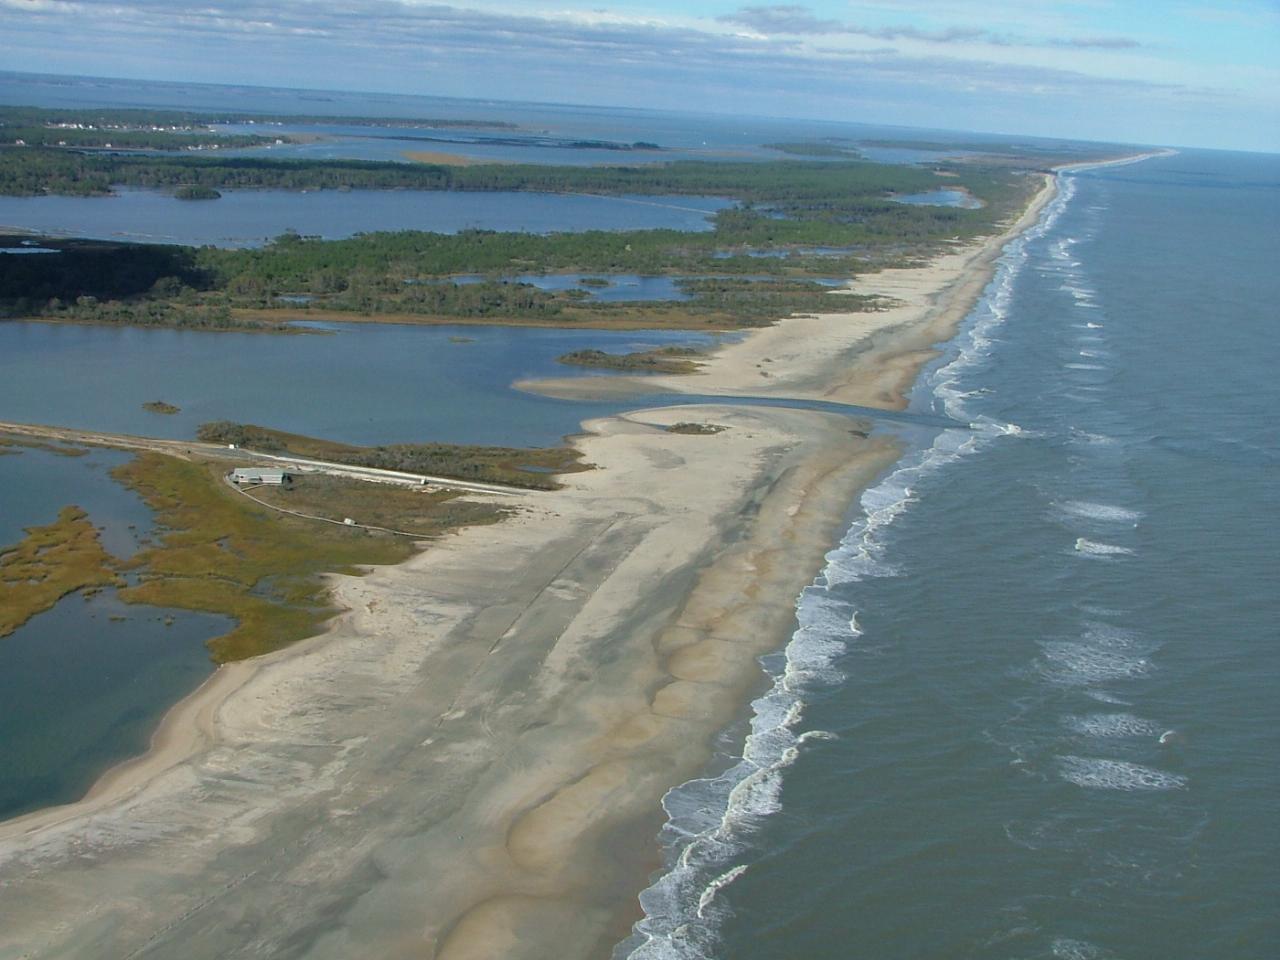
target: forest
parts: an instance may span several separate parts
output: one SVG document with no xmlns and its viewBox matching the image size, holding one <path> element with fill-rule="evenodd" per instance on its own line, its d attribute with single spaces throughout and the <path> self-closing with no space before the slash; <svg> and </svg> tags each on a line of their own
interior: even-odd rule
<svg viewBox="0 0 1280 960">
<path fill-rule="evenodd" d="M 714 214 L 712 231 L 647 230 L 541 234 L 468 230 L 453 235 L 404 230 L 328 241 L 287 232 L 260 249 L 234 249 L 41 239 L 58 254 L 7 256 L 0 277 L 0 316 L 212 328 L 271 328 L 276 314 L 388 316 L 600 325 L 619 320 L 668 326 L 685 319 L 722 328 L 758 325 L 784 315 L 830 307 L 828 288 L 814 279 L 841 278 L 923 257 L 953 241 L 989 233 L 1025 201 L 1033 180 L 1008 166 L 906 167 L 850 161 L 682 162 L 632 167 L 493 165 L 471 167 L 350 161 L 285 161 L 243 158 L 96 155 L 34 148 L 0 148 L 0 181 L 7 192 L 107 192 L 117 183 L 172 189 L 187 198 L 214 197 L 220 190 L 259 187 L 394 188 L 722 196 L 739 202 Z M 595 303 L 585 289 L 553 293 L 511 279 L 514 274 L 560 273 L 675 275 L 688 299 L 678 303 Z M 969 209 L 895 202 L 894 195 L 937 188 L 963 187 L 985 204 Z M 458 274 L 480 274 L 481 282 L 453 283 Z M 846 298 L 841 309 L 874 307 Z M 23 239 L 0 237 L 0 246 L 19 246 Z"/>
</svg>

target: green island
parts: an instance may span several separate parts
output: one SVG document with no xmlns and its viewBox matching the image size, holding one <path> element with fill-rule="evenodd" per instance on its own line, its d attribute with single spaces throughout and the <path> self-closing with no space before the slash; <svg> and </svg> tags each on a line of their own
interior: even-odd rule
<svg viewBox="0 0 1280 960">
<path fill-rule="evenodd" d="M 569 352 L 557 358 L 558 363 L 631 372 L 650 373 L 685 374 L 697 371 L 698 364 L 690 358 L 699 356 L 702 352 L 694 348 L 674 346 L 622 354 L 613 354 L 595 349 L 586 349 Z"/>
<path fill-rule="evenodd" d="M 718 424 L 687 421 L 682 421 L 665 427 L 666 432 L 689 435 L 712 435 L 722 432 L 729 428 Z"/>
<path fill-rule="evenodd" d="M 163 401 L 157 400 L 142 403 L 142 408 L 149 412 L 165 415 L 174 415 L 181 412 L 181 408 L 173 404 Z"/>
<path fill-rule="evenodd" d="M 185 185 L 177 188 L 173 194 L 176 199 L 183 200 L 209 200 L 220 199 L 222 195 L 217 189 L 203 185 Z"/>
</svg>

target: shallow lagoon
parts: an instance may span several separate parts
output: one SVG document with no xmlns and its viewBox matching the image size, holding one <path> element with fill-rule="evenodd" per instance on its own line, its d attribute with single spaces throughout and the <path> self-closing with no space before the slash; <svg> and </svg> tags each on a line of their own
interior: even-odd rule
<svg viewBox="0 0 1280 960">
<path fill-rule="evenodd" d="M 896 202 L 914 205 L 924 205 L 950 207 L 968 209 L 976 209 L 983 206 L 982 202 L 961 189 L 937 189 L 925 192 L 913 194 L 900 194 L 890 198 Z"/>
<path fill-rule="evenodd" d="M 734 204 L 725 198 L 693 196 L 669 197 L 572 195 L 524 192 L 405 191 L 399 190 L 309 191 L 260 190 L 226 191 L 219 200 L 182 201 L 165 192 L 118 187 L 117 195 L 106 197 L 0 197 L 0 226 L 52 235 L 238 248 L 259 246 L 289 229 L 334 240 L 362 232 L 411 230 L 451 233 L 472 229 L 542 233 L 666 228 L 687 231 L 711 230 L 710 215 Z"/>
<path fill-rule="evenodd" d="M 171 704 L 194 689 L 214 669 L 203 642 L 227 630 L 227 618 L 161 608 L 123 604 L 110 589 L 90 598 L 74 592 L 0 641 L 0 820 L 40 806 L 77 800 L 106 767 L 144 751 L 156 725 Z M 22 539 L 24 526 L 51 523 L 65 505 L 81 506 L 102 531 L 103 546 L 119 557 L 129 557 L 153 527 L 152 513 L 135 494 L 111 480 L 108 470 L 130 459 L 123 452 L 94 449 L 79 458 L 21 446 L 0 457 L 0 548 Z"/>
<path fill-rule="evenodd" d="M 190 437 L 199 423 L 224 417 L 359 443 L 430 440 L 528 445 L 556 443 L 588 417 L 615 412 L 622 404 L 565 402 L 516 392 L 509 384 L 520 376 L 585 375 L 598 372 L 555 363 L 559 354 L 589 346 L 621 353 L 671 343 L 706 343 L 712 338 L 684 333 L 582 331 L 489 327 L 423 327 L 377 324 L 307 324 L 321 332 L 291 336 L 0 322 L 0 418 L 168 437 Z M 225 618 L 123 604 L 109 590 L 88 600 L 74 593 L 0 643 L 0 818 L 78 798 L 108 766 L 142 752 L 165 710 L 206 678 L 212 668 L 203 642 L 228 628 Z M 123 452 L 95 449 L 80 458 L 22 447 L 19 453 L 0 456 L 0 546 L 18 541 L 23 527 L 52 522 L 61 508 L 74 503 L 88 511 L 109 551 L 127 558 L 152 528 L 152 514 L 136 495 L 112 481 L 108 470 L 129 458 Z M 183 408 L 177 416 L 149 413 L 140 404 L 162 398 Z"/>
<path fill-rule="evenodd" d="M 575 330 L 477 326 L 422 326 L 383 324 L 313 324 L 321 333 L 284 335 L 9 322 L 0 324 L 0 419 L 172 438 L 191 438 L 200 423 L 220 419 L 243 421 L 359 444 L 436 441 L 532 446 L 556 444 L 586 418 L 616 412 L 618 404 L 569 402 L 517 392 L 510 383 L 526 377 L 590 375 L 599 371 L 557 364 L 556 356 L 588 347 L 622 353 L 670 344 L 705 344 L 712 337 L 684 332 Z M 162 400 L 182 408 L 175 416 L 143 411 L 143 402 Z"/>
</svg>

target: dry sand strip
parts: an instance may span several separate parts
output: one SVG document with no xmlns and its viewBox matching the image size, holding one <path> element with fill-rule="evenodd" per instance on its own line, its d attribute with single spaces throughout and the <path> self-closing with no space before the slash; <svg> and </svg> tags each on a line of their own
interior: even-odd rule
<svg viewBox="0 0 1280 960">
<path fill-rule="evenodd" d="M 518 386 L 529 391 L 564 398 L 673 392 L 731 396 L 778 396 L 827 400 L 894 410 L 906 407 L 905 395 L 922 365 L 935 355 L 935 345 L 951 336 L 993 275 L 996 260 L 1006 242 L 1033 223 L 1054 194 L 1054 181 L 1049 176 L 1023 215 L 998 236 L 960 246 L 922 267 L 888 269 L 861 277 L 831 294 L 833 312 L 790 317 L 719 349 L 697 374 L 632 377 L 580 377 L 520 382 Z M 872 312 L 838 312 L 841 293 L 883 297 L 890 306 Z"/>
<path fill-rule="evenodd" d="M 793 617 L 789 600 L 813 575 L 849 495 L 897 455 L 891 444 L 851 435 L 847 418 L 799 412 L 685 408 L 591 423 L 583 449 L 603 470 L 570 476 L 571 488 L 539 499 L 511 523 L 465 531 L 398 567 L 378 569 L 364 579 L 336 578 L 337 597 L 350 611 L 324 636 L 276 655 L 222 670 L 166 724 L 152 755 L 117 774 L 85 802 L 0 824 L 0 957 L 511 957 L 600 956 L 628 931 L 636 889 L 656 863 L 657 800 L 668 786 L 695 774 L 708 759 L 711 741 L 761 679 L 754 657 L 776 646 Z M 712 436 L 675 435 L 650 425 L 709 415 L 730 429 Z"/>
<path fill-rule="evenodd" d="M 656 865 L 661 794 L 703 769 L 715 736 L 762 686 L 756 656 L 781 646 L 794 624 L 793 598 L 815 575 L 853 497 L 899 455 L 891 440 L 857 436 L 847 417 L 775 408 L 685 406 L 591 422 L 577 443 L 599 470 L 568 476 L 566 489 L 521 502 L 517 516 L 499 525 L 463 530 L 402 565 L 332 582 L 345 613 L 320 637 L 251 662 L 223 668 L 166 719 L 150 754 L 106 777 L 84 801 L 0 824 L 0 960 L 15 958 L 433 958 L 602 958 L 637 917 L 636 894 Z M 830 321 L 839 340 L 813 349 L 790 320 L 726 350 L 707 375 L 726 393 L 753 393 L 766 355 L 785 388 L 861 403 L 873 394 L 892 405 L 932 344 L 963 316 L 985 283 L 999 244 L 994 240 L 920 286 L 917 312 L 883 320 L 855 334 Z M 730 428 L 714 435 L 672 435 L 659 425 L 701 418 Z"/>
</svg>

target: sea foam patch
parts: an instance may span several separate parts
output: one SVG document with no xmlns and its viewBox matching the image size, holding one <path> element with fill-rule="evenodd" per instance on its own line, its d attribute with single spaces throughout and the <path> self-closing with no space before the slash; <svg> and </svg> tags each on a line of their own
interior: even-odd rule
<svg viewBox="0 0 1280 960">
<path fill-rule="evenodd" d="M 1041 641 L 1040 673 L 1052 682 L 1070 686 L 1141 677 L 1150 673 L 1150 664 L 1146 659 L 1099 648 L 1087 642 L 1071 641 Z"/>
<path fill-rule="evenodd" d="M 1132 548 L 1091 540 L 1087 538 L 1081 537 L 1076 540 L 1074 548 L 1078 555 L 1094 558 L 1107 558 L 1111 559 L 1133 555 L 1135 552 Z"/>
<path fill-rule="evenodd" d="M 1061 718 L 1061 722 L 1067 729 L 1084 736 L 1099 738 L 1124 738 L 1157 737 L 1161 731 L 1161 727 L 1153 722 L 1129 713 L 1095 713 L 1086 715 L 1069 715 Z"/>
<path fill-rule="evenodd" d="M 1144 516 L 1141 511 L 1114 504 L 1080 500 L 1067 500 L 1054 504 L 1059 513 L 1068 517 L 1087 520 L 1105 524 L 1116 524 L 1135 525 Z"/>
<path fill-rule="evenodd" d="M 1185 788 L 1188 782 L 1186 777 L 1128 761 L 1067 755 L 1059 758 L 1059 772 L 1063 779 L 1085 788 L 1125 791 L 1165 791 Z"/>
</svg>

